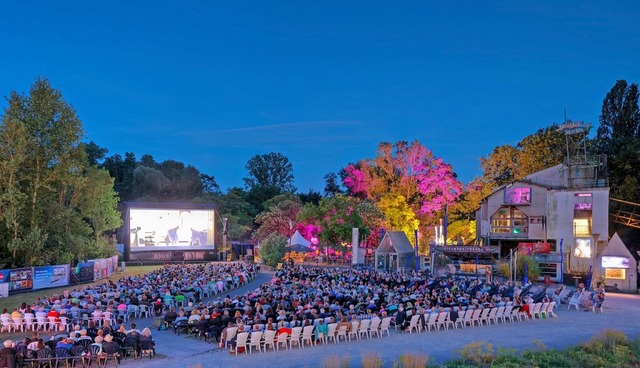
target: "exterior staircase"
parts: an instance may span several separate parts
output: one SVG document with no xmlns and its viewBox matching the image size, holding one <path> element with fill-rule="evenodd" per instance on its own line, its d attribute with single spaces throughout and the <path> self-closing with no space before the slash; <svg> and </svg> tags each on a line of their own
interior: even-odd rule
<svg viewBox="0 0 640 368">
<path fill-rule="evenodd" d="M 610 204 L 609 209 L 611 221 L 615 223 L 620 224 L 631 227 L 640 229 L 640 204 L 613 198 L 610 198 Z"/>
</svg>

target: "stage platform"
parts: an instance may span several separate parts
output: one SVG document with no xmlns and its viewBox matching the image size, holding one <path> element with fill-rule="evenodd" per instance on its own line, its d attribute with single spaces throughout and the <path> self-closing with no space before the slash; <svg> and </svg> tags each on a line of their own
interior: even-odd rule
<svg viewBox="0 0 640 368">
<path fill-rule="evenodd" d="M 213 246 L 208 247 L 206 246 L 148 246 L 144 247 L 131 247 L 129 261 L 149 261 L 160 262 L 201 261 L 215 261 L 220 260 L 220 255 Z"/>
</svg>

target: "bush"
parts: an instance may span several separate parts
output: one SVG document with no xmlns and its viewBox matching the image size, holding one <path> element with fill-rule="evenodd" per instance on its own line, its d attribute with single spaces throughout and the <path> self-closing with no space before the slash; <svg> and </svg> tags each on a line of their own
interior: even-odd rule
<svg viewBox="0 0 640 368">
<path fill-rule="evenodd" d="M 399 357 L 397 364 L 396 362 L 396 367 L 403 368 L 422 368 L 426 367 L 429 359 L 428 356 L 421 356 L 408 354 L 404 354 Z"/>
<path fill-rule="evenodd" d="M 494 350 L 492 344 L 480 341 L 476 341 L 466 345 L 459 352 L 463 360 L 468 363 L 471 363 L 478 367 L 490 367 L 494 359 Z"/>
<path fill-rule="evenodd" d="M 522 280 L 524 273 L 524 264 L 526 263 L 528 267 L 528 279 L 533 282 L 541 275 L 541 273 L 538 262 L 534 257 L 525 255 L 520 255 L 519 253 L 517 260 L 517 278 Z"/>
<path fill-rule="evenodd" d="M 286 238 L 276 233 L 272 233 L 265 238 L 262 243 L 260 249 L 260 256 L 264 263 L 271 267 L 275 267 L 279 261 L 281 262 L 286 252 L 287 240 Z"/>
<path fill-rule="evenodd" d="M 331 356 L 324 359 L 321 365 L 322 368 L 349 368 L 349 359 L 350 358 L 346 357 Z"/>
<path fill-rule="evenodd" d="M 500 276 L 510 280 L 511 277 L 511 270 L 508 262 L 498 261 L 496 264 L 496 273 Z"/>
<path fill-rule="evenodd" d="M 362 368 L 382 368 L 383 366 L 383 362 L 382 358 L 378 355 L 374 353 L 367 353 L 362 355 Z"/>
</svg>

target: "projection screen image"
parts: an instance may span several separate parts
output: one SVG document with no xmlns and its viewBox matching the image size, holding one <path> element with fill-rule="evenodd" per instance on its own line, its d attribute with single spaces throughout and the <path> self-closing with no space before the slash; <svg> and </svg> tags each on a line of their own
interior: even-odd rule
<svg viewBox="0 0 640 368">
<path fill-rule="evenodd" d="M 214 246 L 214 210 L 185 210 L 163 209 L 132 209 L 130 211 L 130 243 L 132 249 L 139 247 L 191 246 Z"/>
</svg>

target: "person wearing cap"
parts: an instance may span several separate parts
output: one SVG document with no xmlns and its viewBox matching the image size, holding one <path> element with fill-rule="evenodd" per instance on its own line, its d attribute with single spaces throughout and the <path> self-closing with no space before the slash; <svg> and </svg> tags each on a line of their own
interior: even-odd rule
<svg viewBox="0 0 640 368">
<path fill-rule="evenodd" d="M 16 368 L 17 364 L 16 363 L 16 351 L 14 348 L 14 344 L 12 340 L 5 340 L 3 344 L 4 346 L 0 351 L 0 367 L 7 368 Z"/>
<path fill-rule="evenodd" d="M 107 334 L 104 338 L 104 343 L 103 341 L 102 348 L 103 352 L 107 354 L 107 355 L 111 355 L 116 357 L 118 364 L 120 364 L 120 346 L 117 342 L 113 341 L 113 337 L 111 334 Z"/>
</svg>

